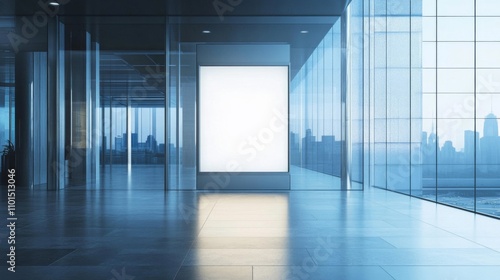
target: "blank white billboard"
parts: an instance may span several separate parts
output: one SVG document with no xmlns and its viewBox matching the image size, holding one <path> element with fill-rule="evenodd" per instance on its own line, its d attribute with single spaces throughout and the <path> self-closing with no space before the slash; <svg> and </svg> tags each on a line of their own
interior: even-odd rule
<svg viewBox="0 0 500 280">
<path fill-rule="evenodd" d="M 200 66 L 199 73 L 199 172 L 288 172 L 288 66 Z"/>
</svg>

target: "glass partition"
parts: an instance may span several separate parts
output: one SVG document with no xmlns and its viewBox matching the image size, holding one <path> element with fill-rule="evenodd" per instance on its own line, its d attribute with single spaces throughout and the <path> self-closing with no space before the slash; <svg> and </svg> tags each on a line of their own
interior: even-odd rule
<svg viewBox="0 0 500 280">
<path fill-rule="evenodd" d="M 498 204 L 499 196 L 500 140 L 498 132 L 498 97 L 497 74 L 500 63 L 495 55 L 500 37 L 494 27 L 498 20 L 500 6 L 493 1 L 451 1 L 421 0 L 401 1 L 377 0 L 370 2 L 371 25 L 370 38 L 373 42 L 369 48 L 374 57 L 370 67 L 374 79 L 370 89 L 374 104 L 372 115 L 374 119 L 371 146 L 373 176 L 372 185 L 393 190 L 469 210 L 496 216 L 500 215 Z"/>
<path fill-rule="evenodd" d="M 15 31 L 15 21 L 13 17 L 0 17 L 0 144 L 2 148 L 10 142 L 15 144 L 15 71 L 15 58 L 16 54 L 9 43 L 7 35 L 11 32 Z M 0 163 L 1 173 L 0 184 L 7 184 L 6 170 L 10 167 L 9 161 L 13 161 L 9 158 L 3 157 Z"/>
</svg>

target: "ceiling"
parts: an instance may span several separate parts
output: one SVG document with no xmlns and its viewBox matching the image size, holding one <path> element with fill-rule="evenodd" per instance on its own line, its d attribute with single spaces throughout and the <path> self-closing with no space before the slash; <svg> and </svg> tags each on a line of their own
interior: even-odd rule
<svg viewBox="0 0 500 280">
<path fill-rule="evenodd" d="M 340 16 L 349 0 L 226 0 L 149 0 L 145 1 L 133 0 L 57 0 L 61 3 L 59 15 L 104 16 L 216 16 L 222 15 L 241 16 Z M 41 10 L 37 0 L 0 0 L 0 15 L 31 15 Z M 47 2 L 43 0 L 39 2 Z"/>
</svg>

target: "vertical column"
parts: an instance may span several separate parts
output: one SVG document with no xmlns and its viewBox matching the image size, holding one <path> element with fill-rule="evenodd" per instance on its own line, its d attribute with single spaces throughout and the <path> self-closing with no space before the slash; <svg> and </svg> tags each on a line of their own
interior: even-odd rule
<svg viewBox="0 0 500 280">
<path fill-rule="evenodd" d="M 47 52 L 43 51 L 38 51 L 33 53 L 33 85 L 32 90 L 33 94 L 32 105 L 32 114 L 33 128 L 32 133 L 33 161 L 32 165 L 34 169 L 33 172 L 33 187 L 39 187 L 47 184 L 47 179 L 47 136 L 47 91 L 48 87 L 47 80 Z"/>
<path fill-rule="evenodd" d="M 180 86 L 181 94 L 180 99 L 180 106 L 182 109 L 182 131 L 182 163 L 183 167 L 194 168 L 196 164 L 196 145 L 195 141 L 196 137 L 196 99 L 197 81 L 194 79 L 186 81 L 181 81 L 182 83 Z M 191 67 L 184 67 L 180 68 L 180 77 L 196 77 L 196 49 L 192 49 L 188 52 L 183 54 L 181 58 L 182 65 L 188 65 Z"/>
<path fill-rule="evenodd" d="M 167 190 L 169 187 L 169 177 L 170 159 L 169 161 L 170 153 L 170 129 L 169 125 L 170 107 L 170 60 L 171 49 L 170 51 L 171 30 L 168 18 L 166 18 L 165 25 L 165 29 L 167 33 L 165 37 L 166 41 L 165 46 L 165 72 L 166 70 L 165 77 L 165 101 L 164 125 L 165 125 L 164 132 L 165 146 L 164 168 L 164 190 Z"/>
<path fill-rule="evenodd" d="M 350 137 L 349 100 L 349 65 L 350 59 L 348 49 L 348 43 L 350 39 L 349 32 L 349 14 L 350 6 L 348 6 L 341 18 L 341 57 L 342 63 L 341 92 L 341 133 L 341 140 L 342 144 L 341 153 L 341 189 L 346 190 L 350 189 L 351 182 L 350 173 L 350 163 L 351 165 L 350 156 L 351 152 L 350 141 Z"/>
<path fill-rule="evenodd" d="M 33 75 L 34 57 L 32 52 L 25 51 L 21 51 L 16 54 L 15 65 L 15 80 L 16 100 L 15 104 L 16 120 L 15 130 L 16 134 L 15 140 L 16 154 L 16 169 L 18 174 L 23 175 L 16 177 L 17 182 L 20 187 L 33 189 L 33 153 L 33 85 L 34 79 Z"/>
<path fill-rule="evenodd" d="M 128 91 L 127 93 L 126 114 L 126 135 L 127 139 L 126 141 L 127 145 L 126 150 L 127 148 L 127 165 L 128 175 L 130 176 L 131 172 L 132 162 L 132 140 L 131 133 L 132 135 L 131 127 L 132 129 L 131 118 L 131 113 L 132 113 L 130 101 L 130 91 Z M 129 89 L 130 90 L 130 86 Z"/>
<path fill-rule="evenodd" d="M 100 154 L 101 138 L 104 132 L 101 128 L 100 117 L 99 115 L 101 111 L 100 108 L 100 47 L 98 42 L 92 42 L 89 56 L 91 60 L 90 65 L 90 78 L 91 86 L 90 93 L 91 107 L 89 108 L 90 112 L 90 120 L 92 129 L 90 133 L 90 140 L 92 144 L 91 155 L 91 175 L 95 182 L 96 186 L 99 186 L 100 176 Z"/>
<path fill-rule="evenodd" d="M 70 180 L 70 185 L 81 185 L 90 182 L 91 174 L 91 152 L 92 147 L 91 138 L 92 125 L 89 121 L 91 118 L 90 108 L 93 106 L 90 94 L 90 58 L 89 54 L 90 46 L 90 35 L 82 29 L 71 32 L 72 42 L 70 55 L 70 67 L 69 76 L 71 103 L 71 125 L 70 129 L 71 136 L 70 145 L 71 145 L 69 162 Z"/>
<path fill-rule="evenodd" d="M 364 58 L 363 69 L 363 112 L 363 145 L 363 189 L 364 189 L 370 186 L 371 178 L 370 169 L 371 158 L 370 131 L 372 127 L 371 122 L 372 119 L 370 103 L 371 96 L 370 92 L 372 80 L 370 70 L 370 66 L 372 61 L 371 50 L 372 43 L 370 29 L 370 10 L 371 0 L 363 0 L 363 12 L 362 16 L 363 24 L 363 36 L 364 40 L 363 45 L 363 54 Z"/>
<path fill-rule="evenodd" d="M 56 19 L 52 19 L 49 23 L 48 28 L 48 47 L 47 88 L 47 124 L 47 189 L 51 189 L 55 190 L 64 188 L 65 182 L 64 145 L 64 114 L 64 25 Z"/>
</svg>

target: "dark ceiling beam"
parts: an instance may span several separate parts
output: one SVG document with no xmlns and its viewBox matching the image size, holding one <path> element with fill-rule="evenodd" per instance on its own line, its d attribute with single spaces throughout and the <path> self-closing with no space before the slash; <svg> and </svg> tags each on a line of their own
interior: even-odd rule
<svg viewBox="0 0 500 280">
<path fill-rule="evenodd" d="M 58 12 L 61 15 L 76 16 L 128 16 L 132 15 L 145 16 L 216 16 L 222 19 L 228 16 L 339 16 L 344 10 L 349 0 L 245 0 L 228 2 L 223 0 L 150 0 L 146 1 L 130 0 L 65 0 L 60 6 Z M 38 11 L 42 10 L 39 4 L 40 0 L 0 0 L 0 15 L 31 15 Z M 221 4 L 227 4 L 222 8 Z M 43 4 L 48 1 L 42 0 Z"/>
</svg>

